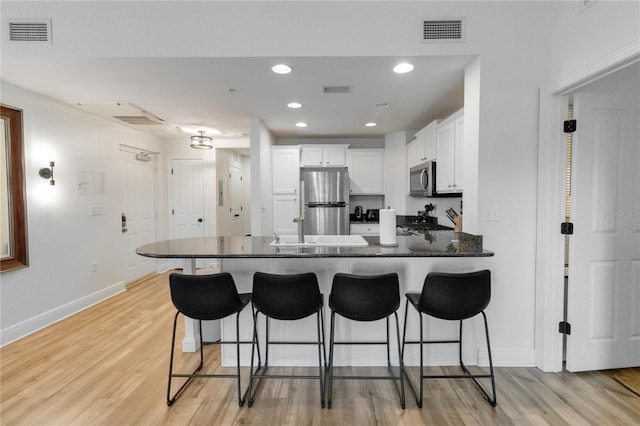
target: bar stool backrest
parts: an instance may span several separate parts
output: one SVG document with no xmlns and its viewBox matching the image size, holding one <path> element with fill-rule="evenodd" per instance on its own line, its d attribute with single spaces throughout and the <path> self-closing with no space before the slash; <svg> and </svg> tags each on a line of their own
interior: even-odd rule
<svg viewBox="0 0 640 426">
<path fill-rule="evenodd" d="M 316 275 L 312 273 L 292 274 L 285 275 L 256 272 L 253 279 L 252 302 L 254 306 L 258 311 L 271 318 L 282 320 L 294 320 L 301 319 L 318 312 L 323 303 Z"/>
<path fill-rule="evenodd" d="M 449 320 L 463 320 L 474 316 L 483 311 L 488 306 L 491 296 L 491 275 L 488 269 L 475 272 L 467 273 L 430 273 L 426 276 L 418 308 L 422 312 L 437 318 Z"/>
<path fill-rule="evenodd" d="M 243 305 L 238 294 L 236 286 L 231 274 L 227 273 L 204 275 L 188 275 L 173 273 L 169 277 L 172 302 L 178 311 L 189 318 L 200 320 L 214 320 L 223 318 L 239 311 Z"/>
<path fill-rule="evenodd" d="M 400 304 L 399 281 L 397 273 L 393 273 L 378 275 L 358 275 L 339 273 L 334 275 L 329 305 L 332 310 L 349 319 L 360 321 L 373 321 L 385 318 L 393 313 L 398 309 Z"/>
</svg>

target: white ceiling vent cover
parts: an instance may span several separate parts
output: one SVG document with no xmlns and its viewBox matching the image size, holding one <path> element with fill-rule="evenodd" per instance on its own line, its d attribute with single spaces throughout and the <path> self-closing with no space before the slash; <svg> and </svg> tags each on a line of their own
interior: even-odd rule
<svg viewBox="0 0 640 426">
<path fill-rule="evenodd" d="M 10 42 L 23 42 L 46 43 L 52 43 L 51 20 L 9 20 L 8 24 L 9 38 Z"/>
<path fill-rule="evenodd" d="M 141 116 L 113 116 L 113 118 L 120 120 L 128 124 L 136 126 L 139 125 L 152 125 L 165 124 L 162 120 L 155 118 L 157 117 Z"/>
<path fill-rule="evenodd" d="M 465 37 L 464 28 L 464 18 L 449 18 L 451 19 L 423 20 L 423 29 L 422 42 L 463 42 Z"/>
<path fill-rule="evenodd" d="M 347 93 L 351 93 L 352 91 L 352 86 L 322 86 L 322 93 L 325 94 L 334 94 Z"/>
</svg>

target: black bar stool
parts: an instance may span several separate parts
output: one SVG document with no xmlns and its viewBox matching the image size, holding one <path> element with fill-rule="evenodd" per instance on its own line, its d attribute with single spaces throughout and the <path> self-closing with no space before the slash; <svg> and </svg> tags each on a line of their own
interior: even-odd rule
<svg viewBox="0 0 640 426">
<path fill-rule="evenodd" d="M 326 367 L 326 355 L 324 339 L 323 297 L 320 291 L 316 275 L 312 273 L 281 275 L 255 272 L 253 282 L 253 289 L 252 304 L 254 323 L 254 345 L 257 344 L 258 338 L 257 330 L 258 314 L 262 313 L 265 317 L 266 343 L 264 368 L 261 374 L 257 374 L 260 368 L 255 371 L 252 370 L 248 390 L 248 406 L 251 407 L 253 403 L 253 395 L 252 388 L 254 379 L 272 378 L 297 379 L 319 379 L 320 386 L 321 408 L 325 407 L 324 392 L 324 380 L 323 357 Z M 318 345 L 319 375 L 286 375 L 266 374 L 268 366 L 269 346 L 274 344 L 283 345 Z M 291 321 L 306 318 L 316 313 L 317 331 L 317 341 L 271 341 L 269 337 L 269 319 Z M 252 350 L 251 365 L 253 370 L 253 348 Z"/>
<path fill-rule="evenodd" d="M 406 301 L 402 352 L 404 355 L 404 344 L 420 344 L 420 394 L 419 399 L 409 377 L 408 382 L 415 396 L 418 406 L 422 407 L 424 379 L 451 378 L 468 378 L 473 380 L 475 384 L 492 406 L 496 406 L 496 399 L 495 380 L 491 353 L 487 320 L 484 310 L 488 305 L 491 297 L 491 275 L 489 269 L 470 273 L 429 273 L 426 278 L 421 293 L 406 292 Z M 462 361 L 462 328 L 463 320 L 476 316 L 478 313 L 483 315 L 489 361 L 490 374 L 472 374 Z M 459 361 L 464 374 L 460 375 L 423 375 L 423 344 L 444 344 L 456 342 L 459 346 Z M 424 341 L 422 314 L 445 320 L 452 320 L 459 321 L 459 340 L 436 340 Z M 409 302 L 416 309 L 420 317 L 420 341 L 406 341 L 406 325 Z M 491 378 L 492 397 L 478 381 L 477 378 Z"/>
<path fill-rule="evenodd" d="M 331 408 L 332 396 L 332 380 L 337 379 L 380 380 L 392 380 L 397 384 L 398 380 L 400 384 L 398 389 L 401 407 L 405 409 L 405 399 L 403 377 L 403 367 L 398 316 L 397 311 L 400 305 L 399 282 L 397 273 L 393 273 L 378 275 L 358 275 L 339 273 L 334 275 L 331 293 L 329 299 L 329 304 L 331 311 L 330 346 L 328 385 L 328 408 Z M 386 345 L 388 366 L 391 376 L 337 376 L 333 375 L 334 359 L 334 345 Z M 335 341 L 335 314 L 354 321 L 363 321 L 368 322 L 386 319 L 386 341 Z M 392 313 L 395 317 L 399 362 L 399 375 L 393 375 L 390 356 L 389 319 Z"/>
<path fill-rule="evenodd" d="M 167 405 L 171 406 L 193 378 L 237 378 L 239 406 L 243 406 L 244 400 L 241 395 L 240 360 L 240 343 L 252 343 L 251 341 L 241 342 L 239 338 L 239 314 L 251 300 L 251 293 L 239 294 L 232 276 L 228 273 L 222 273 L 206 275 L 186 275 L 174 273 L 169 276 L 172 301 L 177 310 L 174 318 L 167 395 Z M 204 360 L 202 334 L 200 332 L 200 362 L 197 368 L 191 373 L 173 373 L 173 366 L 177 319 L 180 314 L 198 321 L 200 329 L 203 320 L 218 320 L 236 313 L 236 341 L 216 342 L 220 344 L 236 344 L 237 368 L 236 374 L 196 374 L 202 369 Z M 185 382 L 172 397 L 171 395 L 171 382 L 174 377 L 188 378 Z M 260 360 L 260 353 L 258 347 L 258 355 Z"/>
</svg>

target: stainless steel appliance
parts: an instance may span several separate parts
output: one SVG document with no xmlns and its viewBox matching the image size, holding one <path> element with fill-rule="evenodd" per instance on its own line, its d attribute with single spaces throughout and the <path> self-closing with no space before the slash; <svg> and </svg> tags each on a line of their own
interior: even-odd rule
<svg viewBox="0 0 640 426">
<path fill-rule="evenodd" d="M 459 197 L 460 193 L 449 194 L 451 193 L 438 194 L 436 188 L 436 170 L 437 166 L 436 161 L 430 161 L 425 163 L 415 166 L 410 169 L 410 191 L 409 195 L 415 197 Z"/>
<path fill-rule="evenodd" d="M 320 167 L 316 168 L 301 168 L 301 181 L 303 185 L 304 215 L 304 235 L 346 235 L 350 234 L 349 223 L 349 176 L 347 167 L 332 168 L 328 167 Z"/>
</svg>

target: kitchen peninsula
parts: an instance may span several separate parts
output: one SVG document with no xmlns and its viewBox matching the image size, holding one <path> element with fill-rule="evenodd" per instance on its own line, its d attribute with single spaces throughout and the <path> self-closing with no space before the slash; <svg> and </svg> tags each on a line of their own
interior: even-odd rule
<svg viewBox="0 0 640 426">
<path fill-rule="evenodd" d="M 184 274 L 195 274 L 195 261 L 200 258 L 214 258 L 219 260 L 219 270 L 232 273 L 239 292 L 251 292 L 253 272 L 288 273 L 314 272 L 317 276 L 326 306 L 334 274 L 338 272 L 361 274 L 399 273 L 402 304 L 398 312 L 401 324 L 404 317 L 404 292 L 409 291 L 420 291 L 427 273 L 432 271 L 451 272 L 465 272 L 482 269 L 490 269 L 488 262 L 493 253 L 482 248 L 482 237 L 450 231 L 426 231 L 413 235 L 397 235 L 397 246 L 380 246 L 378 236 L 364 236 L 368 246 L 353 246 L 273 245 L 274 237 L 210 237 L 169 240 L 148 244 L 138 248 L 136 252 L 145 257 L 183 259 Z M 339 347 L 336 353 L 336 365 L 386 365 L 386 350 L 382 347 Z M 270 365 L 315 365 L 317 355 L 312 347 L 294 351 L 285 346 L 274 347 L 270 354 Z M 369 339 L 379 336 L 381 326 L 348 322 L 337 327 L 343 333 L 336 338 Z M 475 342 L 484 339 L 475 339 L 477 324 L 473 323 L 465 329 L 464 357 L 472 364 L 482 357 L 484 347 L 478 348 Z M 436 338 L 457 337 L 457 324 L 429 318 L 424 332 Z M 436 362 L 440 365 L 458 362 L 456 345 L 445 345 L 452 347 L 430 349 Z M 183 351 L 196 351 L 199 331 L 193 321 L 186 320 Z M 313 325 L 312 318 L 296 324 L 286 324 L 286 338 L 304 338 Z M 240 318 L 241 340 L 250 340 L 252 324 L 251 309 L 245 309 Z M 276 320 L 270 323 L 270 334 L 275 339 L 283 339 L 285 329 Z M 235 335 L 235 321 L 222 320 L 221 337 Z M 417 348 L 407 348 L 404 361 L 409 365 L 417 365 Z M 223 346 L 223 365 L 234 359 L 233 348 Z M 407 327 L 417 334 L 418 324 L 417 315 L 410 315 Z M 242 348 L 241 363 L 249 365 L 250 348 Z M 209 340 L 207 326 L 203 326 L 204 341 Z M 327 305 L 325 318 L 329 318 Z"/>
</svg>

